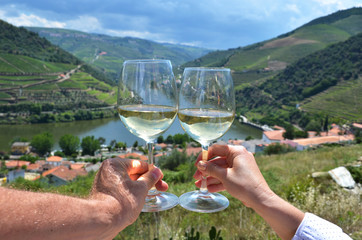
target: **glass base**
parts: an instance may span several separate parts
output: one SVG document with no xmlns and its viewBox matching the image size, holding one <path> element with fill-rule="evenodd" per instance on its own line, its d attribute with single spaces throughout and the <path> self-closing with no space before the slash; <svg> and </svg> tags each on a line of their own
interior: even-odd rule
<svg viewBox="0 0 362 240">
<path fill-rule="evenodd" d="M 178 205 L 179 204 L 179 200 L 177 196 L 173 194 L 165 192 L 159 192 L 155 195 L 149 195 L 146 197 L 146 201 L 144 206 L 142 210 L 142 212 L 155 212 L 167 210 L 172 208 Z"/>
<path fill-rule="evenodd" d="M 198 191 L 194 191 L 186 193 L 180 196 L 179 201 L 181 206 L 186 209 L 192 211 L 197 212 L 208 213 L 217 212 L 223 210 L 228 207 L 229 203 L 228 199 L 224 196 L 218 193 L 208 193 L 210 192 L 202 193 L 201 191 L 197 190 Z"/>
</svg>

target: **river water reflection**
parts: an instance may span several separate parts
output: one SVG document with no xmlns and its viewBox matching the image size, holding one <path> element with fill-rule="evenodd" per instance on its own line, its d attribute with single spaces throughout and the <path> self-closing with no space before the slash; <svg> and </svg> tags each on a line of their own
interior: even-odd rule
<svg viewBox="0 0 362 240">
<path fill-rule="evenodd" d="M 66 134 L 71 134 L 77 136 L 81 139 L 86 136 L 104 137 L 107 144 L 114 139 L 118 141 L 126 142 L 129 147 L 136 141 L 142 145 L 146 142 L 130 133 L 124 126 L 118 118 L 112 119 L 102 119 L 86 121 L 78 121 L 66 123 L 37 124 L 25 125 L 0 125 L 0 150 L 7 151 L 10 149 L 10 141 L 16 137 L 24 137 L 30 140 L 35 135 L 47 131 L 53 134 L 55 142 L 53 149 L 60 149 L 58 143 L 60 137 Z M 249 135 L 257 139 L 262 137 L 262 132 L 255 128 L 242 124 L 235 120 L 233 124 L 229 130 L 221 139 L 225 141 L 232 139 L 244 139 Z M 163 134 L 165 139 L 168 135 L 173 135 L 177 133 L 184 133 L 177 118 L 169 129 Z"/>
</svg>

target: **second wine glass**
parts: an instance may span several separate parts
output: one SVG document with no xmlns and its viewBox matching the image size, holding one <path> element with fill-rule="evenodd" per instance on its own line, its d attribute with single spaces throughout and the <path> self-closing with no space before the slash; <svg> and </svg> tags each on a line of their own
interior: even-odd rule
<svg viewBox="0 0 362 240">
<path fill-rule="evenodd" d="M 235 101 L 233 83 L 231 76 L 230 69 L 224 68 L 185 68 L 179 96 L 179 109 L 178 116 L 182 127 L 191 137 L 202 145 L 202 161 L 208 161 L 208 148 L 211 143 L 225 134 L 232 124 L 234 119 L 235 111 Z M 201 188 L 196 191 L 185 193 L 179 197 L 180 205 L 186 209 L 197 212 L 203 212 L 207 213 L 220 211 L 226 208 L 229 204 L 228 199 L 219 193 L 212 193 L 208 192 L 206 182 L 206 176 L 202 176 L 202 181 Z"/>
<path fill-rule="evenodd" d="M 148 163 L 154 165 L 153 154 L 153 149 L 154 143 L 158 136 L 165 132 L 173 122 L 177 113 L 177 94 L 176 85 L 170 60 L 130 60 L 124 62 L 122 74 L 118 89 L 118 111 L 121 121 L 130 132 L 146 141 L 148 149 Z M 158 192 L 154 186 L 149 192 L 146 198 L 146 202 L 142 210 L 144 212 L 155 212 L 170 209 L 178 204 L 178 196 L 165 192 Z"/>
</svg>

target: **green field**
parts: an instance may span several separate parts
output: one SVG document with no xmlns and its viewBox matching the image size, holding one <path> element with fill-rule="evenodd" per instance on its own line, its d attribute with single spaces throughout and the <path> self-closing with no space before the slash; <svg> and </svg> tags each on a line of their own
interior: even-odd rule
<svg viewBox="0 0 362 240">
<path fill-rule="evenodd" d="M 301 106 L 304 109 L 309 112 L 316 113 L 322 113 L 327 115 L 344 119 L 348 119 L 355 120 L 352 122 L 362 122 L 362 78 L 351 81 L 341 83 L 336 86 L 331 88 L 324 92 L 306 100 L 304 102 Z"/>
<path fill-rule="evenodd" d="M 0 53 L 0 72 L 15 73 L 19 72 L 26 73 L 46 73 L 61 72 L 68 71 L 76 66 L 62 63 L 54 63 L 46 62 L 36 59 L 21 55 L 6 54 Z"/>
</svg>

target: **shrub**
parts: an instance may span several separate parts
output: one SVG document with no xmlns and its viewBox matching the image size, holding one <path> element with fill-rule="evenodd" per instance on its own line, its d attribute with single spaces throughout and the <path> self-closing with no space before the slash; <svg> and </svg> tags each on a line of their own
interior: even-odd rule
<svg viewBox="0 0 362 240">
<path fill-rule="evenodd" d="M 178 150 L 174 149 L 169 156 L 161 156 L 159 160 L 158 159 L 158 163 L 161 169 L 176 170 L 176 169 L 178 166 L 187 162 L 189 158 L 187 156 L 185 152 L 186 151 L 180 152 Z M 191 160 L 190 158 L 190 160 L 189 163 Z"/>
<path fill-rule="evenodd" d="M 264 153 L 268 155 L 275 154 L 280 154 L 295 151 L 295 148 L 292 147 L 286 144 L 274 143 L 272 143 L 264 149 Z"/>
</svg>

